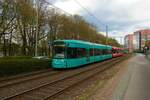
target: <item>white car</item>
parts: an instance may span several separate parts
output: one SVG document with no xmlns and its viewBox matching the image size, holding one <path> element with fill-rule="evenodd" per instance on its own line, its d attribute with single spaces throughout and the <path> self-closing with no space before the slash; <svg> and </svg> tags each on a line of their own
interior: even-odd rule
<svg viewBox="0 0 150 100">
<path fill-rule="evenodd" d="M 51 59 L 49 57 L 45 56 L 36 56 L 31 58 L 40 59 Z"/>
</svg>

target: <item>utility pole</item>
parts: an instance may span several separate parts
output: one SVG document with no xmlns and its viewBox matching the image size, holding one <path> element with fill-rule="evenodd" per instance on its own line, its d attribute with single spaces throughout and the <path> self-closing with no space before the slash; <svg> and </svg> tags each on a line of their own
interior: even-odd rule
<svg viewBox="0 0 150 100">
<path fill-rule="evenodd" d="M 123 37 L 120 37 L 120 44 L 124 45 L 123 44 Z"/>
<path fill-rule="evenodd" d="M 108 26 L 106 24 L 106 45 L 108 45 Z"/>
<path fill-rule="evenodd" d="M 36 0 L 36 9 L 37 17 L 36 30 L 36 35 L 35 39 L 36 37 L 35 44 L 35 56 L 38 56 L 37 52 L 38 46 L 36 45 L 38 45 L 37 41 L 38 43 L 37 37 L 38 39 L 38 16 L 39 18 L 38 13 L 39 0 Z"/>
</svg>

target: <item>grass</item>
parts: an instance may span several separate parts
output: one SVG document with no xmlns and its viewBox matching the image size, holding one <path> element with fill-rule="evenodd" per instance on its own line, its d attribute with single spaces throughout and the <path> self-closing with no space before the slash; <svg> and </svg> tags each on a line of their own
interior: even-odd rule
<svg viewBox="0 0 150 100">
<path fill-rule="evenodd" d="M 31 57 L 21 56 L 17 56 L 19 57 L 6 57 L 0 58 L 0 77 L 14 75 L 22 73 L 26 73 L 28 72 L 40 70 L 49 68 L 51 66 L 49 66 L 51 62 L 51 60 L 39 59 L 34 59 Z"/>
<path fill-rule="evenodd" d="M 90 97 L 95 94 L 97 97 L 97 95 L 104 96 L 106 95 L 100 93 L 104 93 L 100 91 L 103 91 L 103 89 L 107 84 L 107 82 L 111 79 L 118 73 L 121 68 L 123 64 L 122 62 L 130 58 L 131 56 L 132 58 L 132 55 L 128 55 L 128 57 L 123 59 L 122 61 L 117 64 L 113 65 L 114 66 L 109 69 L 105 71 L 100 74 L 97 74 L 98 77 L 97 80 L 93 81 L 93 84 L 92 84 L 87 88 L 85 90 L 81 95 L 79 95 L 77 99 L 80 100 L 89 100 Z M 94 78 L 93 76 L 92 78 Z"/>
<path fill-rule="evenodd" d="M 94 94 L 97 90 L 102 88 L 107 82 L 107 80 L 100 80 L 102 81 L 98 80 L 95 82 L 95 83 L 88 87 L 88 89 L 86 89 L 84 93 L 81 95 L 80 96 L 78 99 L 81 100 L 88 100 L 88 98 Z"/>
</svg>

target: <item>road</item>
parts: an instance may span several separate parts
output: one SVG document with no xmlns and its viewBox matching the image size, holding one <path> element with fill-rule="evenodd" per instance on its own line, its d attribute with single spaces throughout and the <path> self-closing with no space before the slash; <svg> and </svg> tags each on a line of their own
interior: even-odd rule
<svg viewBox="0 0 150 100">
<path fill-rule="evenodd" d="M 122 78 L 113 96 L 113 99 L 111 100 L 150 100 L 150 60 L 147 60 L 144 55 L 140 54 L 137 54 L 136 56 L 131 59 L 128 63 L 128 69 L 125 74 Z"/>
</svg>

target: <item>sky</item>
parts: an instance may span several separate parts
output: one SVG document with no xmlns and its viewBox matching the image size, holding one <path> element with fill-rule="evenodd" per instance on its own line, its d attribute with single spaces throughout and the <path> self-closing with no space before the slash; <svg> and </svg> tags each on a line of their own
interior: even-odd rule
<svg viewBox="0 0 150 100">
<path fill-rule="evenodd" d="M 119 37 L 123 37 L 127 34 L 131 34 L 135 31 L 142 29 L 146 29 L 150 28 L 150 0 L 48 0 L 54 5 L 58 7 L 71 14 L 78 14 L 82 16 L 89 22 L 97 26 L 99 32 L 103 33 L 105 36 L 105 26 L 108 25 L 108 31 L 109 37 L 111 37 L 115 38 L 121 43 L 123 43 L 123 40 L 119 39 Z M 94 15 L 95 17 L 90 16 L 81 6 L 81 5 L 85 8 L 89 10 L 88 11 Z M 79 3 L 82 5 L 77 4 Z"/>
</svg>

